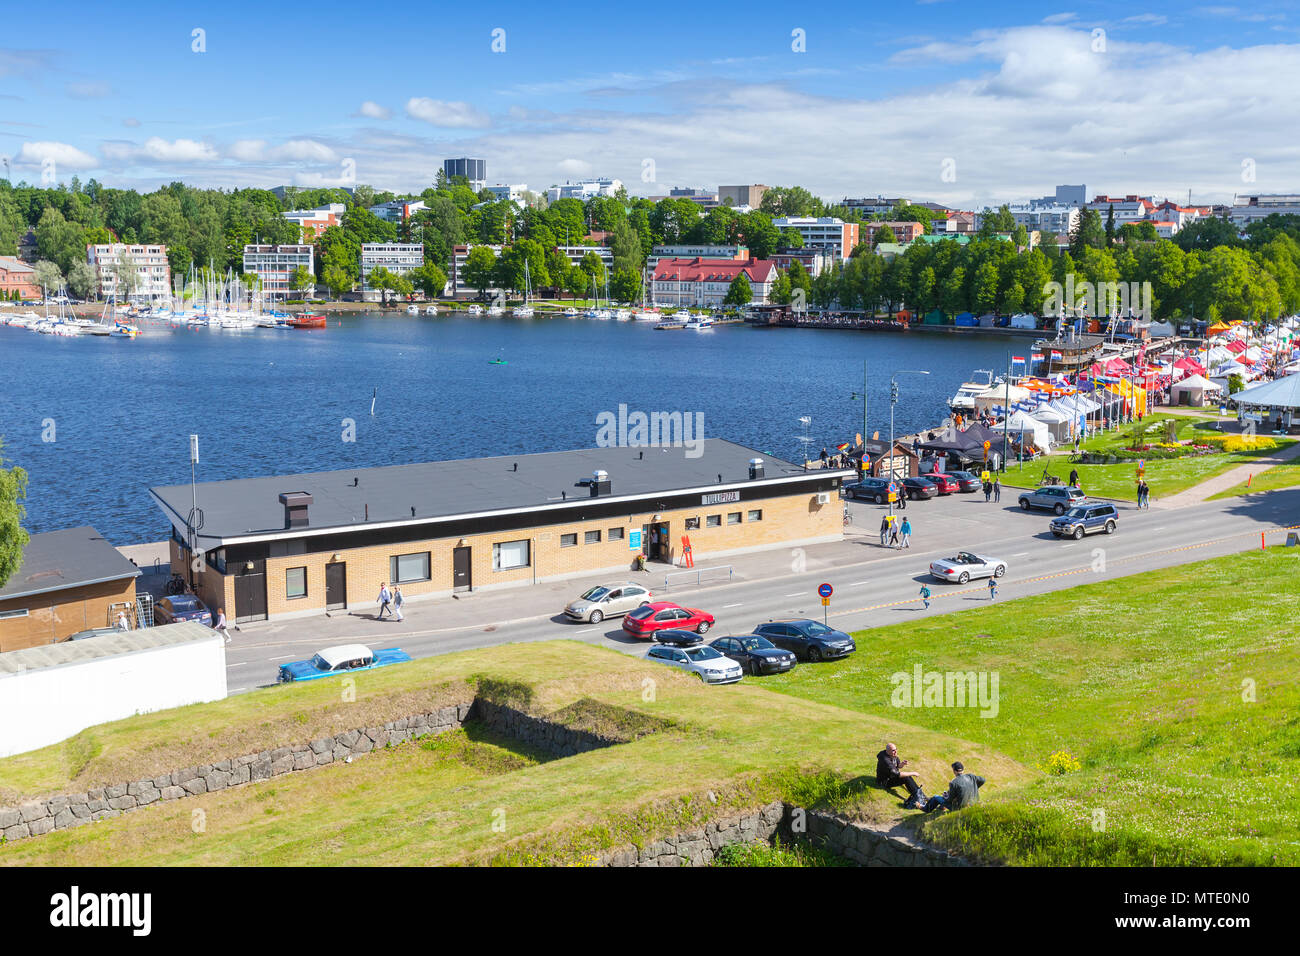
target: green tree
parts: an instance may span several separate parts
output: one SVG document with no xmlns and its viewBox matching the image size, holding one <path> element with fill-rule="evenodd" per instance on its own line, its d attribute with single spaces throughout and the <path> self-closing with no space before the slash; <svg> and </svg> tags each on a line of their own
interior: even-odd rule
<svg viewBox="0 0 1300 956">
<path fill-rule="evenodd" d="M 776 304 L 790 304 L 792 297 L 792 287 L 790 278 L 788 272 L 781 272 L 773 284 L 770 296 L 771 301 Z"/>
<path fill-rule="evenodd" d="M 897 242 L 897 237 L 891 226 L 882 226 L 873 233 L 873 245 L 878 245 L 882 243 L 888 243 L 892 244 Z"/>
<path fill-rule="evenodd" d="M 29 535 L 22 526 L 25 510 L 22 502 L 26 496 L 28 477 L 24 469 L 16 465 L 6 468 L 4 458 L 0 455 L 0 588 L 5 585 L 21 566 L 23 551 L 29 540 Z M 3 442 L 0 440 L 0 453 L 3 453 Z"/>
<path fill-rule="evenodd" d="M 741 225 L 741 233 L 753 259 L 767 259 L 775 252 L 781 240 L 780 230 L 773 224 L 771 216 L 764 212 L 755 210 L 744 215 Z"/>
<path fill-rule="evenodd" d="M 1014 217 L 1009 210 L 1009 206 L 1004 204 L 995 212 L 986 206 L 980 217 L 980 225 L 977 231 L 978 237 L 991 240 L 1001 234 L 1009 234 L 1013 232 L 1016 224 Z"/>
<path fill-rule="evenodd" d="M 432 299 L 442 295 L 448 281 L 446 273 L 434 263 L 427 262 L 408 273 L 408 277 L 415 287 L 420 289 L 426 298 Z"/>
<path fill-rule="evenodd" d="M 638 275 L 645 261 L 645 254 L 641 247 L 640 238 L 632 227 L 626 216 L 619 216 L 612 225 L 609 241 L 613 259 L 613 270 L 617 272 L 622 271 Z"/>
<path fill-rule="evenodd" d="M 366 283 L 370 289 L 380 291 L 381 295 L 381 306 L 386 308 L 388 303 L 387 293 L 395 289 L 398 277 L 385 267 L 380 266 L 374 268 L 366 278 Z"/>
<path fill-rule="evenodd" d="M 1105 243 L 1107 247 L 1113 246 L 1115 238 L 1115 227 L 1114 208 L 1112 203 L 1108 207 L 1107 216 L 1105 222 Z"/>
<path fill-rule="evenodd" d="M 1080 257 L 1083 249 L 1088 248 L 1100 249 L 1107 245 L 1106 233 L 1099 212 L 1094 209 L 1085 208 L 1081 212 L 1078 220 L 1070 235 L 1070 252 L 1076 259 Z"/>
<path fill-rule="evenodd" d="M 303 266 L 297 266 L 291 274 L 289 285 L 295 291 L 309 291 L 314 289 L 315 283 L 315 276 L 308 269 Z"/>
<path fill-rule="evenodd" d="M 781 248 L 795 250 L 804 248 L 804 241 L 802 233 L 796 229 L 787 227 L 780 230 L 780 244 Z"/>
<path fill-rule="evenodd" d="M 484 245 L 477 245 L 470 250 L 461 269 L 461 276 L 467 286 L 477 290 L 481 299 L 487 289 L 491 287 L 496 269 L 497 257 L 492 249 Z"/>
<path fill-rule="evenodd" d="M 58 264 L 46 259 L 37 260 L 34 269 L 34 282 L 43 289 L 52 294 L 58 291 L 65 281 Z"/>
<path fill-rule="evenodd" d="M 1222 246 L 1236 246 L 1240 245 L 1237 227 L 1226 219 L 1216 216 L 1197 218 L 1182 228 L 1174 237 L 1176 244 L 1185 251 L 1203 251 Z"/>
<path fill-rule="evenodd" d="M 353 280 L 345 270 L 336 265 L 326 265 L 323 271 L 322 276 L 324 283 L 334 297 L 338 297 L 351 290 L 353 285 Z"/>
<path fill-rule="evenodd" d="M 639 271 L 620 268 L 616 268 L 611 272 L 610 283 L 610 291 L 612 298 L 619 302 L 630 303 L 640 298 L 641 292 L 641 276 Z"/>
<path fill-rule="evenodd" d="M 751 283 L 744 272 L 739 272 L 730 284 L 723 301 L 723 305 L 746 306 L 752 302 L 753 294 Z"/>
<path fill-rule="evenodd" d="M 89 299 L 97 289 L 98 283 L 97 270 L 85 261 L 79 260 L 73 263 L 66 277 L 67 287 L 74 297 L 82 299 Z"/>
</svg>

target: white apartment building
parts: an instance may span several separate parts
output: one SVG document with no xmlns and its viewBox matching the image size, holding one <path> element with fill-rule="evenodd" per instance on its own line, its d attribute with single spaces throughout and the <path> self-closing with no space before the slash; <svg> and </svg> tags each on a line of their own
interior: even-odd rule
<svg viewBox="0 0 1300 956">
<path fill-rule="evenodd" d="M 601 246 L 571 245 L 561 245 L 556 248 L 564 254 L 572 266 L 579 267 L 582 261 L 588 253 L 595 253 L 601 260 L 606 270 L 611 270 L 613 266 L 613 253 L 611 247 Z"/>
<path fill-rule="evenodd" d="M 243 270 L 245 274 L 255 274 L 259 277 L 264 298 L 271 301 L 287 299 L 292 293 L 291 283 L 294 272 L 299 268 L 304 268 L 314 277 L 314 246 L 307 244 L 285 245 L 249 244 L 243 248 Z M 313 291 L 309 287 L 305 292 L 309 294 Z"/>
<path fill-rule="evenodd" d="M 1300 215 L 1300 194 L 1259 194 L 1246 196 L 1235 196 L 1233 205 L 1228 210 L 1228 219 L 1241 230 L 1245 227 L 1272 214 L 1293 215 Z"/>
<path fill-rule="evenodd" d="M 854 210 L 865 216 L 887 214 L 899 205 L 910 202 L 905 198 L 901 197 L 893 198 L 879 196 L 872 198 L 867 197 L 859 198 L 846 198 L 839 204 L 850 210 Z"/>
<path fill-rule="evenodd" d="M 553 202 L 562 198 L 575 198 L 583 201 L 598 196 L 612 197 L 623 187 L 623 183 L 617 179 L 594 179 L 573 183 L 567 183 L 561 186 L 552 186 L 546 190 L 548 202 Z"/>
<path fill-rule="evenodd" d="M 525 204 L 523 194 L 529 190 L 527 184 L 496 184 L 485 188 L 494 195 L 498 201 L 505 199 L 512 201 L 521 206 Z"/>
<path fill-rule="evenodd" d="M 131 267 L 138 277 L 135 288 L 129 291 L 129 299 L 144 301 L 171 296 L 170 269 L 165 245 L 144 244 L 132 245 L 113 243 L 87 246 L 87 261 L 97 271 L 100 297 L 116 296 L 123 301 L 128 297 L 126 289 L 119 289 L 118 274 L 120 267 Z"/>
<path fill-rule="evenodd" d="M 823 247 L 832 249 L 838 259 L 843 260 L 849 258 L 859 239 L 859 223 L 847 223 L 837 217 L 782 217 L 773 220 L 773 225 L 782 230 L 788 228 L 794 229 L 801 234 L 805 247 Z"/>
<path fill-rule="evenodd" d="M 1009 204 L 1008 210 L 1017 224 L 1025 226 L 1028 231 L 1051 232 L 1059 234 L 1068 234 L 1075 228 L 1081 214 L 1080 206 L 1033 200 L 1027 203 Z M 977 232 L 983 221 L 983 211 L 974 216 L 974 227 Z"/>
<path fill-rule="evenodd" d="M 455 296 L 455 295 L 468 292 L 474 293 L 478 291 L 466 285 L 462 277 L 462 269 L 470 252 L 479 245 L 484 245 L 493 252 L 494 256 L 499 258 L 504 247 L 496 244 L 471 244 L 469 245 L 454 246 L 452 254 L 452 267 L 447 286 L 444 290 L 444 294 Z"/>
<path fill-rule="evenodd" d="M 647 266 L 652 272 L 661 258 L 672 258 L 689 259 L 693 258 L 714 259 L 749 259 L 749 249 L 743 245 L 698 245 L 678 244 L 654 246 L 652 252 L 647 258 Z"/>
<path fill-rule="evenodd" d="M 366 243 L 362 245 L 360 256 L 363 301 L 380 301 L 383 295 L 381 290 L 371 289 L 367 278 L 374 269 L 382 267 L 397 275 L 405 275 L 422 266 L 424 262 L 424 254 L 423 245 L 419 243 Z"/>
<path fill-rule="evenodd" d="M 1099 213 L 1104 224 L 1110 214 L 1110 209 L 1114 209 L 1114 223 L 1116 228 L 1127 223 L 1138 223 L 1152 218 L 1157 206 L 1152 198 L 1129 194 L 1123 197 L 1113 197 L 1105 195 L 1096 196 L 1086 207 Z"/>
<path fill-rule="evenodd" d="M 368 208 L 370 212 L 379 218 L 387 222 L 400 223 L 408 219 L 417 212 L 426 208 L 426 204 L 419 200 L 395 200 Z"/>
</svg>

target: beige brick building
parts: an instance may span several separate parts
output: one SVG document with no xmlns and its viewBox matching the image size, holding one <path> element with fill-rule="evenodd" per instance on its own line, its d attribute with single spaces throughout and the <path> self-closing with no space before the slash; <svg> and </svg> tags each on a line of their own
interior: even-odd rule
<svg viewBox="0 0 1300 956">
<path fill-rule="evenodd" d="M 171 568 L 191 579 L 202 600 L 234 621 L 307 615 L 346 608 L 373 608 L 381 583 L 400 583 L 407 601 L 448 597 L 455 591 L 524 586 L 543 581 L 627 573 L 645 552 L 650 567 L 679 564 L 688 541 L 696 564 L 750 551 L 838 540 L 843 530 L 838 488 L 852 471 L 811 471 L 720 439 L 705 439 L 693 457 L 685 447 L 619 447 L 204 483 L 195 492 L 205 521 L 197 533 L 186 525 L 191 493 L 189 485 L 150 489 L 172 524 Z"/>
</svg>

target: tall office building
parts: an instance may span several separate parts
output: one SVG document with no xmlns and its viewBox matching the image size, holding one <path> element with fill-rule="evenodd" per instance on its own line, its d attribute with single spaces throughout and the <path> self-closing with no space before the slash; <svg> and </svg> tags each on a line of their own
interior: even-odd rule
<svg viewBox="0 0 1300 956">
<path fill-rule="evenodd" d="M 471 188 L 477 192 L 482 190 L 486 185 L 486 161 L 481 159 L 467 158 L 444 159 L 443 169 L 446 177 L 462 176 L 469 180 Z"/>
</svg>

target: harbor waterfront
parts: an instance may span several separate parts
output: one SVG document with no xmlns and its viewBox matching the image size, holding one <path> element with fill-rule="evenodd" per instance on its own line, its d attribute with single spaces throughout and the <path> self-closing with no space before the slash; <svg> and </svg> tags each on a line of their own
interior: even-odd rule
<svg viewBox="0 0 1300 956">
<path fill-rule="evenodd" d="M 954 340 L 907 334 L 736 327 L 658 335 L 650 323 L 418 316 L 372 313 L 331 315 L 328 328 L 308 331 L 228 330 L 147 325 L 136 339 L 43 336 L 0 326 L 0 428 L 6 459 L 28 470 L 27 526 L 33 533 L 89 523 L 116 545 L 158 539 L 165 531 L 146 488 L 190 481 L 186 435 L 200 435 L 200 481 L 589 447 L 595 443 L 599 413 L 628 409 L 703 414 L 705 437 L 723 436 L 792 461 L 862 432 L 862 362 L 868 363 L 868 431 L 889 432 L 888 378 L 897 368 L 931 368 L 926 382 L 904 384 L 894 415 L 898 435 L 936 426 L 948 414 L 947 401 L 975 368 L 1006 369 L 1012 343 L 999 336 L 972 334 Z"/>
</svg>

